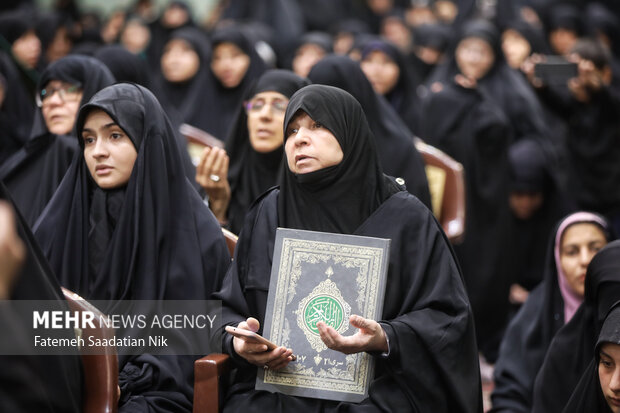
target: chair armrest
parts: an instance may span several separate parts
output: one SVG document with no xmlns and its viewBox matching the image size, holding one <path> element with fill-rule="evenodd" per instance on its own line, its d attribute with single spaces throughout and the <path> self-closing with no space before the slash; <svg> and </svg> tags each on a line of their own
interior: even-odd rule
<svg viewBox="0 0 620 413">
<path fill-rule="evenodd" d="M 226 374 L 231 369 L 231 361 L 229 355 L 218 353 L 213 353 L 195 361 L 194 366 L 195 379 L 194 384 L 194 394 L 193 413 L 215 413 L 219 412 L 220 396 L 220 377 Z"/>
</svg>

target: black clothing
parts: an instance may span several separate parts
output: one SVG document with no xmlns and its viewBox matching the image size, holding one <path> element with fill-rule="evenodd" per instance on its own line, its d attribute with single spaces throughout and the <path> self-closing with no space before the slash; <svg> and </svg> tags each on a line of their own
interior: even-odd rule
<svg viewBox="0 0 620 413">
<path fill-rule="evenodd" d="M 419 134 L 419 103 L 417 93 L 417 88 L 421 81 L 415 74 L 409 61 L 396 45 L 386 40 L 380 39 L 366 41 L 362 49 L 362 61 L 367 58 L 369 54 L 375 51 L 382 52 L 398 66 L 399 71 L 398 78 L 392 89 L 386 92 L 384 96 L 413 134 Z"/>
<path fill-rule="evenodd" d="M 465 236 L 462 243 L 455 246 L 476 320 L 476 332 L 479 345 L 488 361 L 494 362 L 503 329 L 507 322 L 510 309 L 508 298 L 511 279 L 499 275 L 506 273 L 507 254 L 511 231 L 511 213 L 509 209 L 508 198 L 510 186 L 510 175 L 508 159 L 509 141 L 508 122 L 499 108 L 480 89 L 466 89 L 451 82 L 438 93 L 434 93 L 424 100 L 422 110 L 421 139 L 438 148 L 462 164 L 465 171 L 465 187 L 467 211 L 465 225 Z"/>
<path fill-rule="evenodd" d="M 502 340 L 500 351 L 494 370 L 494 379 L 495 385 L 492 395 L 492 412 L 530 412 L 532 407 L 533 389 L 535 378 L 542 364 L 552 339 L 556 333 L 565 324 L 565 304 L 558 278 L 566 276 L 558 270 L 559 246 L 557 242 L 571 225 L 584 222 L 599 225 L 596 220 L 586 220 L 585 216 L 571 214 L 556 225 L 555 231 L 550 231 L 547 235 L 547 255 L 542 283 L 532 291 L 527 300 L 510 323 Z M 592 214 L 592 218 L 598 217 Z"/>
<path fill-rule="evenodd" d="M 555 223 L 563 216 L 573 209 L 561 186 L 557 168 L 554 168 L 553 154 L 541 144 L 540 140 L 525 138 L 512 144 L 509 150 L 509 158 L 511 178 L 510 188 L 512 192 L 538 193 L 543 195 L 542 205 L 527 219 L 521 219 L 512 213 L 513 229 L 508 256 L 509 262 L 507 266 L 512 282 L 517 283 L 526 289 L 531 290 L 541 281 L 545 266 L 545 256 L 547 252 L 547 241 Z"/>
<path fill-rule="evenodd" d="M 93 56 L 104 63 L 113 75 L 117 82 L 126 82 L 135 83 L 150 88 L 150 74 L 148 70 L 147 63 L 143 58 L 138 55 L 132 53 L 122 46 L 117 44 L 103 46 L 96 50 Z"/>
<path fill-rule="evenodd" d="M 472 319 L 458 266 L 445 236 L 431 212 L 414 197 L 402 190 L 389 178 L 382 174 L 374 147 L 374 141 L 360 105 L 347 93 L 339 89 L 322 85 L 310 85 L 295 93 L 287 109 L 285 126 L 300 109 L 335 135 L 345 155 L 339 164 L 305 174 L 293 174 L 287 167 L 280 189 L 274 189 L 258 200 L 247 215 L 232 265 L 220 290 L 213 297 L 224 301 L 223 322 L 235 325 L 250 315 L 263 323 L 276 227 L 308 229 L 391 239 L 387 289 L 382 324 L 389 341 L 389 355 L 377 358 L 375 379 L 370 383 L 370 398 L 359 404 L 340 403 L 313 399 L 304 399 L 254 390 L 256 367 L 240 360 L 232 348 L 232 338 L 219 332 L 213 338 L 217 342 L 223 339 L 223 348 L 239 362 L 235 382 L 229 389 L 224 411 L 288 411 L 296 406 L 307 411 L 391 411 L 480 412 L 482 408 L 477 356 Z"/>
<path fill-rule="evenodd" d="M 248 90 L 266 69 L 266 65 L 256 51 L 254 45 L 244 32 L 241 26 L 227 26 L 216 30 L 212 34 L 212 50 L 216 49 L 220 43 L 232 43 L 250 58 L 250 64 L 240 83 L 236 87 L 230 88 L 224 86 L 215 76 L 209 66 L 209 73 L 213 87 L 201 110 L 206 123 L 205 130 L 222 141 L 227 141 L 233 127 L 236 116 L 236 111 L 242 110 L 241 103 Z"/>
<path fill-rule="evenodd" d="M 620 165 L 617 161 L 620 157 L 620 95 L 613 88 L 602 86 L 598 92 L 593 92 L 589 102 L 580 102 L 573 98 L 565 100 L 551 88 L 543 88 L 539 90 L 539 96 L 568 123 L 567 142 L 569 193 L 580 209 L 596 211 L 609 217 L 620 216 L 620 193 L 617 189 L 620 185 Z"/>
<path fill-rule="evenodd" d="M 37 109 L 29 140 L 22 149 L 15 153 L 0 166 L 0 176 L 11 193 L 15 203 L 29 225 L 33 225 L 56 190 L 78 149 L 77 140 L 73 135 L 56 135 L 48 132 L 41 110 Z M 91 57 L 71 55 L 52 63 L 42 74 L 37 90 L 41 91 L 51 80 L 59 80 L 81 86 L 83 94 L 81 104 L 87 102 L 97 91 L 113 83 L 114 79 L 109 70 L 99 61 Z"/>
<path fill-rule="evenodd" d="M 516 140 L 526 136 L 537 136 L 547 140 L 549 135 L 541 105 L 531 87 L 521 74 L 508 66 L 503 56 L 500 43 L 500 34 L 493 24 L 484 20 L 474 20 L 467 22 L 463 27 L 458 42 L 469 37 L 479 38 L 487 42 L 494 51 L 494 64 L 482 78 L 477 80 L 477 87 L 481 90 L 502 110 L 509 121 L 511 127 L 510 138 Z M 461 73 L 453 53 L 450 59 L 444 64 L 438 67 L 428 81 L 429 85 L 437 81 L 445 85 L 452 83 L 455 75 Z"/>
<path fill-rule="evenodd" d="M 0 50 L 0 82 L 4 90 L 4 99 L 0 107 L 0 166 L 9 157 L 20 149 L 28 139 L 34 115 L 35 105 L 34 100 L 30 93 L 21 81 L 18 69 L 10 56 Z"/>
<path fill-rule="evenodd" d="M 110 190 L 102 190 L 93 182 L 83 157 L 78 156 L 38 222 L 35 233 L 59 281 L 64 285 L 88 299 L 107 300 L 205 300 L 227 268 L 230 258 L 219 225 L 183 172 L 180 155 L 171 124 L 154 96 L 146 89 L 138 85 L 122 83 L 103 89 L 81 108 L 77 122 L 77 130 L 80 135 L 88 113 L 95 108 L 105 111 L 130 137 L 138 154 L 127 186 Z M 145 354 L 137 356 L 119 356 L 119 379 L 122 392 L 120 411 L 144 411 L 147 405 L 155 411 L 191 411 L 193 384 L 193 358 L 189 356 L 155 356 Z M 93 257 L 99 268 L 91 264 Z"/>
<path fill-rule="evenodd" d="M 613 241 L 596 254 L 589 264 L 585 281 L 585 298 L 584 302 L 571 320 L 557 332 L 549 347 L 547 355 L 536 379 L 534 388 L 533 413 L 548 412 L 560 412 L 565 407 L 592 358 L 592 350 L 595 346 L 603 322 L 608 312 L 620 299 L 620 272 L 618 267 L 619 262 L 620 241 Z"/>
<path fill-rule="evenodd" d="M 245 110 L 240 110 L 232 132 L 227 142 L 226 149 L 230 159 L 228 178 L 231 188 L 231 198 L 227 213 L 229 229 L 236 234 L 240 233 L 245 215 L 252 203 L 265 191 L 276 184 L 284 158 L 284 150 L 282 146 L 268 153 L 260 153 L 254 150 L 250 142 L 248 130 L 248 118 Z M 274 69 L 264 73 L 253 87 L 248 95 L 248 100 L 260 92 L 277 92 L 289 98 L 299 89 L 309 84 L 308 80 L 300 77 L 290 71 Z"/>
<path fill-rule="evenodd" d="M 606 317 L 600 332 L 596 346 L 594 350 L 594 357 L 581 378 L 563 412 L 568 413 L 576 412 L 611 413 L 611 410 L 602 392 L 598 369 L 599 369 L 600 356 L 599 352 L 605 343 L 620 344 L 620 337 L 619 333 L 620 321 L 620 307 L 616 304 Z"/>
<path fill-rule="evenodd" d="M 78 412 L 82 410 L 82 370 L 81 361 L 78 355 L 40 355 L 40 349 L 35 349 L 31 337 L 27 333 L 27 326 L 32 326 L 32 316 L 28 317 L 23 311 L 14 311 L 9 300 L 0 304 L 0 326 L 4 332 L 1 339 L 4 346 L 13 343 L 23 349 L 27 347 L 26 355 L 0 355 L 0 410 L 4 412 L 42 412 L 59 413 Z M 62 291 L 28 226 L 22 217 L 16 212 L 17 233 L 25 244 L 26 254 L 25 261 L 17 274 L 10 296 L 10 300 L 56 301 L 60 309 L 65 302 Z M 0 199 L 10 201 L 10 196 L 4 186 L 0 181 Z M 74 338 L 74 331 L 70 328 L 58 337 Z"/>
<path fill-rule="evenodd" d="M 352 94 L 361 104 L 373 134 L 382 169 L 386 174 L 396 177 L 402 178 L 408 191 L 420 199 L 427 207 L 431 208 L 431 199 L 422 157 L 414 146 L 414 137 L 395 111 L 384 98 L 376 94 L 357 62 L 344 56 L 331 55 L 324 58 L 313 67 L 309 74 L 309 78 L 313 83 L 324 84 L 338 87 Z"/>
<path fill-rule="evenodd" d="M 183 122 L 206 131 L 210 124 L 209 119 L 204 110 L 204 106 L 208 100 L 212 98 L 213 88 L 208 72 L 210 57 L 210 45 L 206 34 L 196 27 L 189 27 L 176 30 L 171 33 L 168 40 L 180 39 L 185 41 L 199 57 L 199 67 L 195 75 L 190 79 L 182 83 L 168 81 L 164 76 L 161 69 L 161 65 L 158 61 L 158 69 L 153 82 L 153 91 L 164 109 L 171 119 L 174 126 L 179 127 Z"/>
</svg>

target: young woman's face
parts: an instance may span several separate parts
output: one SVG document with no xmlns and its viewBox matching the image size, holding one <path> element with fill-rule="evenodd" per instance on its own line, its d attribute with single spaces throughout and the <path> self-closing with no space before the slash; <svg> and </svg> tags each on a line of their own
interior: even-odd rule
<svg viewBox="0 0 620 413">
<path fill-rule="evenodd" d="M 166 80 L 175 83 L 185 82 L 193 78 L 196 74 L 200 66 L 200 58 L 196 52 L 187 41 L 180 39 L 171 39 L 166 45 L 161 60 L 161 66 L 162 72 Z"/>
<path fill-rule="evenodd" d="M 94 110 L 87 115 L 81 137 L 84 144 L 84 158 L 91 176 L 99 187 L 103 189 L 110 189 L 119 187 L 124 185 L 129 181 L 137 155 L 137 151 L 128 135 L 114 121 L 107 113 L 101 110 Z"/>
<path fill-rule="evenodd" d="M 606 238 L 600 227 L 594 224 L 588 223 L 578 223 L 572 225 L 566 229 L 562 237 L 560 249 L 560 264 L 569 286 L 574 292 L 580 296 L 584 296 L 585 282 L 585 278 L 588 266 L 595 254 L 607 244 Z"/>
<path fill-rule="evenodd" d="M 126 49 L 135 54 L 139 53 L 145 50 L 151 39 L 149 27 L 137 21 L 128 22 L 121 35 L 121 42 Z"/>
<path fill-rule="evenodd" d="M 288 103 L 288 98 L 280 93 L 276 92 L 267 91 L 256 94 L 246 105 L 247 121 L 250 143 L 255 151 L 263 153 L 271 152 L 279 147 L 283 145 L 283 126 L 286 108 Z"/>
<path fill-rule="evenodd" d="M 289 123 L 286 132 L 285 150 L 289 169 L 296 174 L 304 174 L 316 171 L 331 166 L 339 164 L 343 158 L 343 152 L 335 136 L 326 128 L 319 123 L 313 120 L 309 115 L 301 111 L 295 115 Z"/>
<path fill-rule="evenodd" d="M 557 28 L 559 29 L 552 30 L 549 35 L 549 42 L 552 48 L 556 54 L 561 55 L 568 55 L 576 43 L 578 39 L 576 32 L 567 29 L 561 28 Z"/>
<path fill-rule="evenodd" d="M 77 115 L 82 97 L 82 90 L 76 86 L 69 83 L 58 80 L 52 80 L 46 84 L 45 88 L 39 92 L 39 99 L 43 116 L 48 131 L 56 135 L 68 134 L 72 131 Z"/>
<path fill-rule="evenodd" d="M 34 30 L 29 30 L 16 40 L 11 47 L 12 52 L 17 59 L 27 68 L 34 68 L 36 65 L 41 54 L 42 49 L 40 40 L 37 36 Z"/>
<path fill-rule="evenodd" d="M 297 50 L 294 58 L 292 62 L 292 69 L 299 77 L 307 77 L 312 67 L 326 55 L 325 50 L 318 45 L 309 43 L 301 46 Z"/>
<path fill-rule="evenodd" d="M 361 67 L 374 89 L 379 94 L 384 95 L 392 90 L 398 81 L 400 74 L 400 70 L 398 66 L 388 55 L 381 51 L 376 50 L 368 54 L 361 62 Z"/>
<path fill-rule="evenodd" d="M 490 45 L 486 41 L 476 37 L 469 37 L 460 41 L 455 52 L 455 56 L 457 64 L 462 74 L 469 78 L 477 80 L 481 79 L 490 70 L 494 63 L 495 59 L 494 53 Z"/>
<path fill-rule="evenodd" d="M 620 345 L 611 343 L 604 343 L 599 352 L 599 362 L 598 369 L 600 386 L 603 394 L 611 411 L 615 413 L 620 413 Z"/>
<path fill-rule="evenodd" d="M 251 63 L 249 56 L 242 51 L 239 47 L 232 43 L 225 42 L 217 45 L 213 51 L 211 66 L 212 71 L 225 88 L 233 88 L 239 85 L 243 79 Z"/>
<path fill-rule="evenodd" d="M 531 47 L 529 43 L 520 33 L 513 29 L 506 29 L 502 35 L 502 49 L 510 68 L 519 69 L 524 60 L 530 55 Z"/>
</svg>

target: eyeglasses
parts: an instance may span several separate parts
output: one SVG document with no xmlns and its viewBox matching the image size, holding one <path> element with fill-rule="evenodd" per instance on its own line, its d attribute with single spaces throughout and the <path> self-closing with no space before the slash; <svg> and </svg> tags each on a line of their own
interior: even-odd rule
<svg viewBox="0 0 620 413">
<path fill-rule="evenodd" d="M 245 102 L 245 107 L 248 112 L 260 112 L 266 105 L 270 105 L 272 109 L 276 112 L 280 113 L 284 113 L 288 104 L 288 100 L 279 99 L 275 99 L 270 101 L 266 101 L 265 99 L 258 99 L 254 100 Z"/>
<path fill-rule="evenodd" d="M 41 90 L 36 96 L 36 103 L 38 107 L 42 107 L 46 104 L 46 100 L 49 104 L 48 98 L 52 97 L 57 91 L 59 97 L 63 103 L 74 101 L 78 100 L 80 91 L 83 89 L 78 85 L 65 85 L 63 86 L 54 88 L 49 86 Z"/>
</svg>

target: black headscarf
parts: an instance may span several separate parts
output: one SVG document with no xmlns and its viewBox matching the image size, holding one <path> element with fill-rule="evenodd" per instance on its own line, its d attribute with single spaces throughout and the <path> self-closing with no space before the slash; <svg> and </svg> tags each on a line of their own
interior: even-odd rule
<svg viewBox="0 0 620 413">
<path fill-rule="evenodd" d="M 616 304 L 607 316 L 604 322 L 596 344 L 593 359 L 581 378 L 566 406 L 563 411 L 565 413 L 578 413 L 582 412 L 603 413 L 610 413 L 612 412 L 603 394 L 599 378 L 600 352 L 601 348 L 605 343 L 620 344 L 620 307 Z"/>
<path fill-rule="evenodd" d="M 511 191 L 530 193 L 540 193 L 543 197 L 542 205 L 527 219 L 522 219 L 513 214 L 514 231 L 511 237 L 511 243 L 509 255 L 509 278 L 528 290 L 532 290 L 541 280 L 544 266 L 547 238 L 556 221 L 573 209 L 562 189 L 557 169 L 553 167 L 553 157 L 537 138 L 525 138 L 512 144 L 509 149 L 510 177 L 510 187 Z"/>
<path fill-rule="evenodd" d="M 328 232 L 351 233 L 390 195 L 397 190 L 397 186 L 382 173 L 376 153 L 374 139 L 360 104 L 353 96 L 339 88 L 322 85 L 309 85 L 294 94 L 290 101 L 285 115 L 284 130 L 286 130 L 291 119 L 300 111 L 307 113 L 314 121 L 319 122 L 335 136 L 345 156 L 339 164 L 313 172 L 298 175 L 285 168 L 281 185 L 279 200 L 279 222 L 283 227 Z"/>
<path fill-rule="evenodd" d="M 541 104 L 532 89 L 523 76 L 507 65 L 501 49 L 500 32 L 491 22 L 481 19 L 477 19 L 468 22 L 464 25 L 456 42 L 452 56 L 446 63 L 438 67 L 427 82 L 431 84 L 436 81 L 446 84 L 454 83 L 454 76 L 460 73 L 454 53 L 459 42 L 467 37 L 474 37 L 482 39 L 491 46 L 494 56 L 494 63 L 487 73 L 477 81 L 477 88 L 493 100 L 502 111 L 510 122 L 512 139 L 517 140 L 525 136 L 536 136 L 547 138 L 548 134 L 548 128 L 545 123 Z"/>
<path fill-rule="evenodd" d="M 37 109 L 29 140 L 22 149 L 15 153 L 0 166 L 0 176 L 13 196 L 14 201 L 28 223 L 32 226 L 55 191 L 67 170 L 78 148 L 75 136 L 51 134 L 47 129 L 41 109 Z M 42 74 L 37 90 L 42 90 L 50 80 L 58 80 L 81 86 L 83 95 L 80 104 L 84 104 L 99 90 L 114 83 L 114 78 L 106 66 L 96 59 L 85 56 L 70 55 L 50 64 Z"/>
<path fill-rule="evenodd" d="M 230 158 L 230 166 L 228 176 L 231 187 L 232 197 L 228 209 L 229 228 L 237 235 L 242 228 L 243 219 L 249 207 L 256 198 L 268 189 L 276 184 L 282 163 L 284 151 L 283 145 L 268 153 L 260 153 L 254 150 L 249 140 L 248 125 L 248 119 L 245 109 L 237 112 L 238 116 L 226 146 L 227 152 Z M 260 77 L 248 95 L 248 100 L 260 92 L 277 92 L 289 98 L 299 89 L 310 84 L 308 80 L 300 77 L 288 70 L 273 69 L 266 72 Z"/>
<path fill-rule="evenodd" d="M 479 89 L 467 89 L 454 84 L 448 84 L 439 92 L 433 93 L 423 101 L 423 107 L 420 137 L 429 144 L 438 148 L 462 164 L 465 171 L 465 189 L 467 210 L 465 226 L 466 230 L 463 242 L 455 247 L 463 272 L 473 310 L 476 317 L 476 331 L 479 345 L 488 361 L 494 361 L 510 310 L 508 298 L 511 281 L 508 277 L 497 277 L 498 273 L 505 274 L 508 269 L 503 267 L 506 263 L 511 231 L 511 214 L 508 201 L 510 178 L 508 155 L 510 140 L 510 128 L 504 113 Z"/>
<path fill-rule="evenodd" d="M 563 292 L 558 281 L 560 277 L 565 277 L 559 271 L 558 241 L 570 226 L 579 223 L 605 224 L 603 231 L 608 234 L 608 223 L 598 215 L 581 213 L 572 214 L 558 222 L 555 229 L 547 234 L 547 254 L 541 284 L 532 291 L 527 300 L 508 326 L 500 347 L 500 353 L 494 369 L 495 387 L 492 394 L 493 411 L 528 411 L 532 408 L 533 387 L 536 376 L 543 362 L 551 341 L 556 333 L 565 324 L 565 305 Z"/>
<path fill-rule="evenodd" d="M 396 45 L 386 40 L 376 38 L 365 43 L 362 49 L 362 60 L 366 58 L 369 54 L 375 51 L 380 51 L 387 55 L 399 68 L 399 76 L 397 81 L 393 88 L 385 93 L 385 97 L 397 112 L 403 121 L 413 133 L 418 133 L 418 116 L 419 104 L 416 90 L 420 80 L 416 79 L 410 63 Z"/>
<path fill-rule="evenodd" d="M 552 341 L 546 358 L 536 379 L 534 391 L 533 413 L 562 411 L 571 396 L 592 358 L 592 350 L 595 346 L 605 318 L 610 310 L 620 299 L 620 240 L 611 242 L 595 255 L 588 267 L 585 283 L 585 297 L 584 302 L 569 323 L 560 329 Z"/>
<path fill-rule="evenodd" d="M 309 74 L 309 78 L 313 83 L 334 86 L 342 89 L 350 93 L 360 102 L 373 134 L 381 165 L 386 174 L 402 178 L 408 191 L 419 198 L 426 205 L 430 208 L 431 202 L 423 159 L 415 147 L 413 135 L 394 110 L 383 97 L 377 95 L 357 62 L 345 56 L 330 55 L 324 58 L 313 67 Z"/>
<path fill-rule="evenodd" d="M 34 347 L 28 327 L 32 325 L 32 317 L 22 311 L 11 311 L 11 301 L 6 301 L 0 305 L 0 324 L 4 332 L 2 338 L 3 346 L 12 343 L 26 349 L 25 355 L 0 355 L 0 363 L 3 367 L 0 371 L 0 410 L 16 412 L 37 411 L 44 412 L 76 412 L 82 410 L 82 375 L 80 358 L 77 354 L 60 356 L 54 355 L 36 355 L 41 353 Z M 50 304 L 54 302 L 55 308 L 68 310 L 62 291 L 25 220 L 15 212 L 17 231 L 25 246 L 26 254 L 24 262 L 17 274 L 10 296 L 10 300 L 24 300 L 39 301 Z M 10 196 L 4 185 L 0 181 L 0 199 L 11 202 Z M 62 332 L 62 338 L 75 338 L 74 331 L 70 329 Z"/>
<path fill-rule="evenodd" d="M 132 53 L 120 45 L 116 44 L 106 45 L 101 47 L 95 52 L 93 57 L 103 62 L 108 68 L 115 78 L 117 82 L 127 82 L 139 84 L 146 87 L 150 86 L 149 72 L 146 61 L 138 55 Z"/>
<path fill-rule="evenodd" d="M 94 184 L 83 158 L 78 156 L 35 227 L 35 234 L 60 283 L 88 299 L 109 300 L 205 300 L 222 277 L 229 263 L 229 256 L 219 225 L 184 174 L 179 151 L 171 124 L 153 94 L 143 87 L 133 84 L 122 83 L 104 89 L 94 96 L 78 113 L 77 128 L 80 134 L 88 114 L 95 109 L 103 110 L 128 134 L 138 153 L 127 187 L 104 191 Z M 192 357 L 120 356 L 120 380 L 124 403 L 144 408 L 147 403 L 153 406 L 174 405 L 173 411 L 190 411 L 193 382 Z M 92 252 L 93 242 L 104 242 L 106 248 L 98 250 L 103 255 L 93 273 Z M 107 225 L 102 234 L 93 236 L 92 230 L 101 227 L 101 222 Z M 178 386 L 171 390 L 165 381 L 174 379 Z M 93 210 L 101 211 L 98 222 L 93 220 Z M 109 312 L 113 305 L 113 301 L 101 311 Z"/>
<path fill-rule="evenodd" d="M 256 51 L 254 45 L 245 33 L 242 26 L 233 25 L 219 28 L 212 33 L 212 49 L 215 50 L 218 45 L 224 43 L 231 43 L 235 45 L 250 58 L 250 64 L 244 76 L 239 85 L 233 88 L 227 88 L 222 85 L 212 72 L 209 65 L 209 72 L 214 86 L 209 98 L 205 101 L 201 112 L 205 120 L 205 130 L 220 140 L 227 140 L 233 126 L 238 110 L 242 110 L 242 102 L 248 90 L 256 80 L 266 69 L 266 65 Z"/>
<path fill-rule="evenodd" d="M 212 98 L 213 88 L 209 75 L 209 62 L 211 49 L 206 34 L 196 27 L 187 27 L 172 31 L 167 43 L 175 39 L 181 39 L 188 43 L 189 45 L 199 57 L 199 69 L 191 79 L 181 83 L 174 83 L 165 79 L 161 70 L 161 65 L 158 61 L 158 70 L 154 80 L 153 90 L 174 124 L 186 123 L 206 131 L 210 123 L 203 107 L 210 98 Z"/>
<path fill-rule="evenodd" d="M 19 150 L 25 143 L 28 139 L 35 109 L 34 100 L 30 95 L 28 90 L 21 81 L 19 71 L 10 56 L 0 50 L 0 81 L 4 90 L 4 100 L 0 108 L 0 165 L 2 165 L 7 158 Z"/>
</svg>

